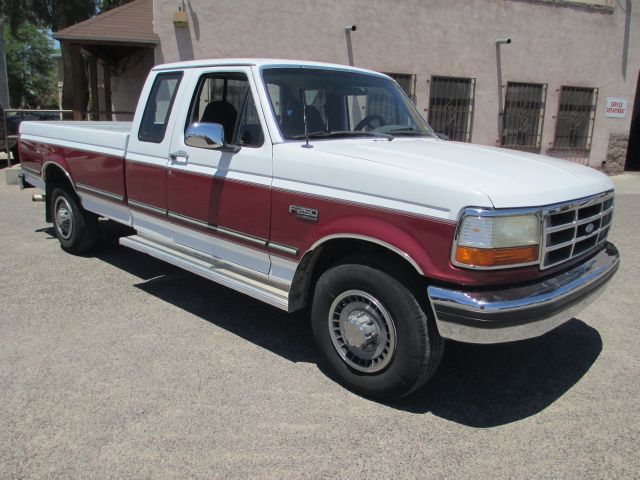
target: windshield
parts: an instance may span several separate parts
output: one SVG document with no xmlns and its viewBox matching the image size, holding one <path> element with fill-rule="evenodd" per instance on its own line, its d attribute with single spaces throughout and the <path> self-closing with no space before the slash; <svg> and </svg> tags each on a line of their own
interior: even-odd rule
<svg viewBox="0 0 640 480">
<path fill-rule="evenodd" d="M 397 136 L 436 136 L 408 98 L 392 80 L 382 77 L 354 72 L 301 67 L 287 68 L 274 67 L 262 70 L 272 108 L 284 139 L 297 140 L 305 138 L 305 113 L 309 138 L 328 138 L 362 136 L 373 136 L 391 139 Z"/>
</svg>

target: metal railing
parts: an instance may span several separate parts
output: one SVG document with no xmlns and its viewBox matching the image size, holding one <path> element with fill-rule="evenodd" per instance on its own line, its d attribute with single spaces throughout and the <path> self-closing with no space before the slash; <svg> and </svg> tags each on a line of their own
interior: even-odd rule
<svg viewBox="0 0 640 480">
<path fill-rule="evenodd" d="M 80 112 L 83 120 L 98 121 L 114 121 L 114 115 L 131 117 L 126 120 L 121 118 L 117 121 L 129 121 L 133 119 L 135 112 L 131 111 L 105 111 L 101 110 L 97 112 L 88 111 L 84 111 Z M 92 117 L 96 114 L 96 118 Z"/>
<path fill-rule="evenodd" d="M 19 124 L 25 120 L 63 120 L 65 116 L 72 118 L 73 114 L 73 110 L 49 109 L 6 109 L 3 111 L 4 143 L 1 149 L 6 151 L 7 157 L 7 166 L 11 166 L 11 149 L 18 138 L 18 134 Z"/>
</svg>

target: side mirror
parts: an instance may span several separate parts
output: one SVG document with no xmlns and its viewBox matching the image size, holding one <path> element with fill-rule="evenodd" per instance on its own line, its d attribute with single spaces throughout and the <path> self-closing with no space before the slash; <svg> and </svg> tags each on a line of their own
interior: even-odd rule
<svg viewBox="0 0 640 480">
<path fill-rule="evenodd" d="M 185 135 L 185 144 L 192 147 L 207 149 L 220 149 L 225 146 L 224 137 L 224 128 L 221 124 L 204 122 L 200 123 L 195 122 L 191 124 L 187 129 Z"/>
</svg>

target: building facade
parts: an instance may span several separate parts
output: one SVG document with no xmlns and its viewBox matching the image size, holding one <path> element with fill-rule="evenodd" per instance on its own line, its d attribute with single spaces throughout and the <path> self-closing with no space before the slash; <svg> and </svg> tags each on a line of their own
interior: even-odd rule
<svg viewBox="0 0 640 480">
<path fill-rule="evenodd" d="M 391 74 L 406 91 L 434 128 L 452 140 L 508 147 L 559 157 L 615 172 L 625 165 L 626 137 L 637 135 L 638 122 L 631 128 L 640 66 L 640 0 L 400 0 L 393 2 L 382 0 L 264 0 L 260 2 L 241 0 L 135 0 L 152 8 L 153 30 L 158 42 L 131 59 L 112 76 L 112 100 L 119 110 L 133 110 L 142 79 L 152 64 L 206 58 L 239 57 L 288 58 L 350 64 Z M 640 159 L 627 159 L 627 168 L 640 167 Z"/>
</svg>

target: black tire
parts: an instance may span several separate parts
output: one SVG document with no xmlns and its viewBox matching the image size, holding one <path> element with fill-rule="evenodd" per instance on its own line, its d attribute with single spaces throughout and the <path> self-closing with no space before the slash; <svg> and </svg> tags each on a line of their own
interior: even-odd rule
<svg viewBox="0 0 640 480">
<path fill-rule="evenodd" d="M 425 312 L 411 291 L 401 283 L 383 271 L 362 264 L 344 264 L 328 269 L 318 280 L 314 295 L 311 315 L 313 334 L 323 362 L 342 384 L 359 394 L 380 400 L 392 400 L 405 396 L 424 385 L 437 369 L 441 360 L 445 342 L 439 334 L 430 313 Z M 351 344 L 365 345 L 363 350 Z M 395 340 L 390 334 L 395 329 Z M 361 322 L 367 322 L 363 328 Z"/>
<path fill-rule="evenodd" d="M 98 238 L 98 219 L 96 215 L 87 211 L 82 207 L 78 198 L 75 194 L 69 192 L 63 188 L 53 188 L 51 196 L 51 212 L 55 233 L 63 249 L 69 253 L 78 254 L 85 253 L 91 249 L 96 245 Z"/>
</svg>

